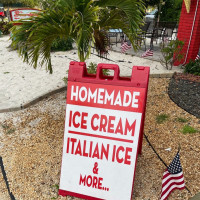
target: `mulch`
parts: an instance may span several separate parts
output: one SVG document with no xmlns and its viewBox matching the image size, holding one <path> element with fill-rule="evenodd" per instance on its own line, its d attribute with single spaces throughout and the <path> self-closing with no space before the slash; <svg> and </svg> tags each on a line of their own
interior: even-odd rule
<svg viewBox="0 0 200 200">
<path fill-rule="evenodd" d="M 172 78 L 169 85 L 169 95 L 172 100 L 179 106 L 188 112 L 194 115 L 199 118 L 200 118 L 200 76 L 196 76 L 191 74 L 175 73 Z"/>
<path fill-rule="evenodd" d="M 16 199 L 27 200 L 45 200 L 57 197 L 57 187 L 59 184 L 62 154 L 63 136 L 64 132 L 66 100 L 66 92 L 62 92 L 46 99 L 24 110 L 4 114 L 0 114 L 0 155 L 3 159 L 5 169 L 9 183 L 10 189 Z M 187 200 L 200 191 L 200 183 L 199 179 L 200 175 L 200 150 L 199 146 L 200 142 L 200 136 L 199 132 L 191 134 L 182 132 L 184 126 L 189 125 L 200 132 L 200 119 L 187 112 L 178 106 L 168 97 L 168 87 L 171 79 L 163 78 L 150 78 L 144 131 L 153 146 L 168 166 L 176 154 L 179 146 L 181 147 L 180 156 L 185 181 L 187 186 L 191 192 L 191 194 L 186 190 L 176 190 L 170 195 L 169 200 Z M 158 200 L 161 190 L 162 176 L 166 168 L 153 151 L 145 139 L 143 137 L 143 144 L 142 155 L 138 156 L 132 200 Z M 6 185 L 0 172 L 0 200 L 10 200 Z M 162 114 L 168 115 L 167 119 L 159 124 L 156 118 Z M 78 200 L 78 198 L 70 197 L 60 197 L 59 195 L 58 200 L 66 199 L 71 200 L 71 199 Z M 178 119 L 184 119 L 184 122 Z"/>
</svg>

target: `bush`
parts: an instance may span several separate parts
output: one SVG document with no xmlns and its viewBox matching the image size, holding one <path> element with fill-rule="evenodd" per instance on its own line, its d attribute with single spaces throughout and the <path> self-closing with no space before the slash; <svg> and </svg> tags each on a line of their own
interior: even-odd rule
<svg viewBox="0 0 200 200">
<path fill-rule="evenodd" d="M 9 34 L 10 32 L 11 27 L 12 29 L 13 24 L 10 22 L 0 22 L 0 31 L 5 35 Z"/>
<path fill-rule="evenodd" d="M 66 39 L 62 38 L 63 39 L 57 38 L 58 39 L 54 40 L 51 48 L 52 51 L 65 51 L 73 49 L 72 42 L 73 44 L 73 40 L 69 38 L 70 39 Z"/>
<path fill-rule="evenodd" d="M 169 69 L 171 70 L 173 66 L 173 63 L 177 61 L 180 61 L 183 57 L 184 56 L 182 52 L 183 47 L 184 43 L 184 42 L 177 39 L 178 40 L 173 40 L 168 43 L 168 41 L 165 45 L 165 42 L 161 48 L 161 52 L 163 57 L 160 61 L 163 66 L 167 68 L 165 69 Z"/>
<path fill-rule="evenodd" d="M 200 60 L 195 60 L 197 61 L 190 60 L 190 62 L 189 63 L 185 65 L 184 70 L 185 74 L 186 73 L 192 74 L 200 76 Z"/>
</svg>

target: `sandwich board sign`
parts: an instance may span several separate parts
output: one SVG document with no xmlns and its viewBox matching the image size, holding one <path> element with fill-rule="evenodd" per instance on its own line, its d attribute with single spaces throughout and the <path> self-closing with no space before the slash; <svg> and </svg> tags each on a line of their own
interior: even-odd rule
<svg viewBox="0 0 200 200">
<path fill-rule="evenodd" d="M 86 199 L 127 200 L 131 199 L 137 156 L 141 152 L 144 120 L 149 74 L 149 67 L 133 67 L 131 77 L 119 77 L 119 66 L 111 64 L 98 64 L 97 69 L 97 75 L 88 75 L 85 63 L 81 62 L 71 62 L 69 68 L 67 99 L 65 127 L 62 161 L 60 182 L 59 191 L 59 195 L 65 196 L 70 195 Z M 107 76 L 103 75 L 103 69 L 114 70 L 114 76 Z"/>
</svg>

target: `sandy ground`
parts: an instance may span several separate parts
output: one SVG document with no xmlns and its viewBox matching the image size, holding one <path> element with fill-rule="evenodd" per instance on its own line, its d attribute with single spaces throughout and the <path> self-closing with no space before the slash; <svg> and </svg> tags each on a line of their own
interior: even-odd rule
<svg viewBox="0 0 200 200">
<path fill-rule="evenodd" d="M 18 108 L 45 94 L 55 90 L 63 87 L 65 84 L 62 79 L 67 76 L 66 72 L 68 69 L 70 61 L 78 60 L 77 50 L 74 50 L 66 52 L 55 52 L 51 54 L 52 60 L 53 70 L 53 74 L 50 74 L 46 71 L 45 66 L 35 69 L 31 66 L 23 62 L 22 58 L 19 57 L 17 51 L 12 51 L 9 47 L 10 43 L 9 36 L 0 37 L 0 85 L 1 83 L 0 91 L 0 112 L 4 110 L 14 108 Z M 108 60 L 102 59 L 97 56 L 92 54 L 87 61 L 87 66 L 90 62 L 99 63 L 109 63 L 118 64 L 120 68 L 120 76 L 131 76 L 132 66 L 150 66 L 150 74 L 159 74 L 172 73 L 175 71 L 180 71 L 180 69 L 176 67 L 174 70 L 166 70 L 159 62 L 134 56 L 122 54 L 118 52 L 109 51 Z M 158 53 L 154 56 L 159 60 Z M 119 50 L 119 43 L 118 48 Z"/>
<path fill-rule="evenodd" d="M 20 111 L 0 114 L 0 155 L 2 156 L 11 191 L 17 200 L 44 200 L 51 199 L 57 195 L 57 191 L 56 186 L 59 185 L 61 162 L 65 115 L 66 92 L 54 95 L 46 99 L 27 109 Z M 153 146 L 166 163 L 169 164 L 174 157 L 180 144 L 181 148 L 180 157 L 186 184 L 192 193 L 190 194 L 185 190 L 176 190 L 170 195 L 169 200 L 186 200 L 200 191 L 200 184 L 199 180 L 200 172 L 200 161 L 199 163 L 200 151 L 199 147 L 200 141 L 200 137 L 199 133 L 187 134 L 182 133 L 183 126 L 187 124 L 200 131 L 200 123 L 199 119 L 189 114 L 171 101 L 167 93 L 169 79 L 157 78 L 151 78 L 149 86 L 145 125 L 145 132 Z M 143 141 L 143 153 L 138 158 L 132 200 L 158 200 L 161 189 L 161 185 L 162 175 L 166 168 L 153 152 L 144 138 Z M 9 200 L 7 189 L 1 173 L 0 174 L 0 200 Z M 164 122 L 159 124 L 155 118 L 160 114 L 165 114 L 169 116 Z M 76 198 L 69 197 L 57 197 L 58 200 L 66 199 L 71 200 Z M 185 122 L 179 122 L 179 118 L 185 119 Z"/>
</svg>

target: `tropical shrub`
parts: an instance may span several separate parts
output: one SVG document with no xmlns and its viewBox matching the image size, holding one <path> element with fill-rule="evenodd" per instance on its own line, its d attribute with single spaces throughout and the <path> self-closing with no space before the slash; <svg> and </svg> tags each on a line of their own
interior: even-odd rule
<svg viewBox="0 0 200 200">
<path fill-rule="evenodd" d="M 182 51 L 184 43 L 184 42 L 177 39 L 178 40 L 173 40 L 169 42 L 163 44 L 163 46 L 161 48 L 161 52 L 163 57 L 160 61 L 162 65 L 166 67 L 166 69 L 172 69 L 173 65 L 174 62 L 179 61 L 183 58 L 184 55 L 183 55 Z"/>
<path fill-rule="evenodd" d="M 10 30 L 13 26 L 13 24 L 9 22 L 10 23 L 6 22 L 0 22 L 0 30 L 2 33 L 2 34 L 6 35 L 10 33 Z"/>
<path fill-rule="evenodd" d="M 73 49 L 72 42 L 73 44 L 73 40 L 69 38 L 68 39 L 60 38 L 56 38 L 53 42 L 51 48 L 52 51 L 65 51 Z"/>
<path fill-rule="evenodd" d="M 196 75 L 200 76 L 200 60 L 197 60 L 193 61 L 195 60 L 190 60 L 190 62 L 184 66 L 184 72 L 187 73 Z"/>
<path fill-rule="evenodd" d="M 36 68 L 38 64 L 43 65 L 45 64 L 47 69 L 52 73 L 51 55 L 50 55 L 52 44 L 57 37 L 64 38 L 72 38 L 76 44 L 78 53 L 79 60 L 82 62 L 86 60 L 89 56 L 91 51 L 91 46 L 95 46 L 98 52 L 102 53 L 107 52 L 108 44 L 107 39 L 106 41 L 108 29 L 121 29 L 129 39 L 134 49 L 138 49 L 140 47 L 137 43 L 137 36 L 138 30 L 144 22 L 143 17 L 145 10 L 144 4 L 142 0 L 103 0 L 99 1 L 89 0 L 56 0 L 54 9 L 48 9 L 43 12 L 39 13 L 37 17 L 33 17 L 28 20 L 21 20 L 22 25 L 17 27 L 15 25 L 12 29 L 12 46 L 18 46 L 19 50 L 19 54 L 23 57 L 25 61 L 31 64 Z"/>
</svg>

